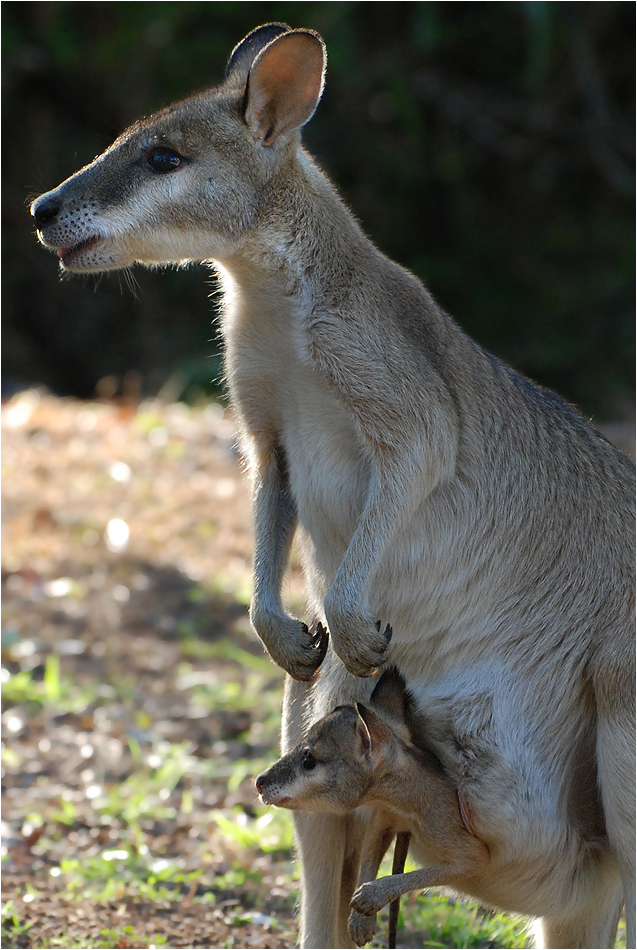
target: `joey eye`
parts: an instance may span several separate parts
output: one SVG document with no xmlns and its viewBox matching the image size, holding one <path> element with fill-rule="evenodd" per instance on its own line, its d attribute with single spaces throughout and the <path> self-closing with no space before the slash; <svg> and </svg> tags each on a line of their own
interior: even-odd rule
<svg viewBox="0 0 637 950">
<path fill-rule="evenodd" d="M 303 752 L 301 763 L 302 767 L 305 771 L 310 771 L 314 769 L 317 763 L 316 759 L 308 749 Z"/>
<path fill-rule="evenodd" d="M 162 146 L 154 147 L 147 157 L 147 163 L 155 172 L 162 173 L 170 172 L 178 168 L 182 163 L 182 159 L 180 155 L 172 149 Z"/>
</svg>

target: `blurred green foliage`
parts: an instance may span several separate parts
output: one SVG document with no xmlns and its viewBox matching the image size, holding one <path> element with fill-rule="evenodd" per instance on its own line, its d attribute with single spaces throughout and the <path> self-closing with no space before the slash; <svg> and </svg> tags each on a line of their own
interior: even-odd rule
<svg viewBox="0 0 637 950">
<path fill-rule="evenodd" d="M 7 2 L 3 4 L 4 235 L 4 376 L 8 387 L 42 382 L 58 393 L 91 396 L 99 379 L 111 375 L 125 389 L 155 393 L 170 379 L 171 393 L 196 399 L 219 369 L 209 282 L 197 268 L 156 275 L 138 268 L 134 293 L 119 276 L 58 282 L 56 260 L 37 246 L 26 200 L 51 188 L 93 158 L 131 121 L 177 98 L 220 81 L 226 60 L 235 43 L 259 23 L 275 20 L 319 30 L 327 42 L 329 59 L 326 95 L 304 137 L 379 247 L 423 278 L 441 303 L 482 345 L 598 416 L 625 415 L 633 385 L 634 275 L 634 5 L 625 2 L 405 3 Z"/>
</svg>

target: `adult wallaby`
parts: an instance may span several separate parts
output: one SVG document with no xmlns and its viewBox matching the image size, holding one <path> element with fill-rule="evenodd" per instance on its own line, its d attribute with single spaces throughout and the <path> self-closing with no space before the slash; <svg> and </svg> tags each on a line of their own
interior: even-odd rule
<svg viewBox="0 0 637 950">
<path fill-rule="evenodd" d="M 318 34 L 271 23 L 252 32 L 231 54 L 224 83 L 131 126 L 102 156 L 31 205 L 41 241 L 59 255 L 62 269 L 79 273 L 192 260 L 213 262 L 223 287 L 227 377 L 254 483 L 255 564 L 251 618 L 271 657 L 289 672 L 284 703 L 284 751 L 298 744 L 306 727 L 339 705 L 369 700 L 373 676 L 390 658 L 414 695 L 417 725 L 470 807 L 477 835 L 511 872 L 480 898 L 541 918 L 543 947 L 611 947 L 625 891 L 629 946 L 635 947 L 633 554 L 633 467 L 569 406 L 484 352 L 438 307 L 420 281 L 377 251 L 301 145 L 299 131 L 312 115 L 323 91 L 325 51 Z M 302 868 L 302 941 L 304 947 L 348 947 L 347 922 L 365 824 L 359 812 L 342 816 L 299 812 L 294 816 Z M 329 632 L 285 615 L 281 599 L 282 580 L 297 523 L 302 531 L 312 619 L 326 624 Z"/>
<path fill-rule="evenodd" d="M 362 806 L 374 806 L 373 820 L 365 838 L 358 888 L 353 897 L 348 927 L 356 946 L 366 945 L 377 931 L 376 912 L 410 890 L 446 885 L 471 892 L 473 882 L 489 862 L 489 850 L 472 832 L 456 789 L 436 757 L 425 748 L 411 743 L 403 720 L 401 735 L 374 711 L 360 704 L 339 707 L 311 727 L 305 739 L 255 780 L 262 801 L 281 807 L 342 815 Z M 425 868 L 408 873 L 396 873 L 375 881 L 383 856 L 395 834 L 408 834 L 412 848 Z M 403 680 L 391 672 L 384 674 L 370 701 L 377 700 L 378 689 L 403 693 Z M 389 946 L 395 946 L 391 926 Z"/>
</svg>

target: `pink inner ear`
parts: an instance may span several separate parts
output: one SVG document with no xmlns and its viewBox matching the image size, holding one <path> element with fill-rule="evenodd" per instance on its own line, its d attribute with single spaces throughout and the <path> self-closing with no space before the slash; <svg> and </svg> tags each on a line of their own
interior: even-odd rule
<svg viewBox="0 0 637 950">
<path fill-rule="evenodd" d="M 287 130 L 299 128 L 310 119 L 320 98 L 323 83 L 324 51 L 320 38 L 311 33 L 293 31 L 282 35 L 266 46 L 256 59 L 250 71 L 248 87 L 248 102 L 246 110 L 246 120 L 256 136 L 265 144 L 271 144 L 279 135 Z"/>
</svg>

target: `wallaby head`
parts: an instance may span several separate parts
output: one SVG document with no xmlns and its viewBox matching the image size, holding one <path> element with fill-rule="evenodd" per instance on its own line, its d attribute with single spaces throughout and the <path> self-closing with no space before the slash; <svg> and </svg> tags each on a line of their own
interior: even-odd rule
<svg viewBox="0 0 637 950">
<path fill-rule="evenodd" d="M 365 796 L 373 784 L 375 772 L 386 758 L 391 757 L 391 749 L 397 740 L 391 730 L 378 715 L 360 704 L 354 706 L 340 706 L 314 725 L 300 744 L 256 779 L 257 790 L 265 803 L 287 808 L 343 814 L 364 803 Z"/>
<path fill-rule="evenodd" d="M 320 36 L 309 30 L 293 30 L 282 24 L 268 24 L 253 31 L 232 51 L 223 85 L 189 98 L 131 126 L 105 152 L 58 187 L 35 200 L 31 208 L 42 244 L 57 253 L 63 271 L 94 272 L 127 267 L 135 262 L 158 264 L 230 258 L 256 225 L 284 167 L 293 162 L 298 151 L 298 130 L 310 119 L 322 94 L 325 65 L 325 48 Z"/>
</svg>

